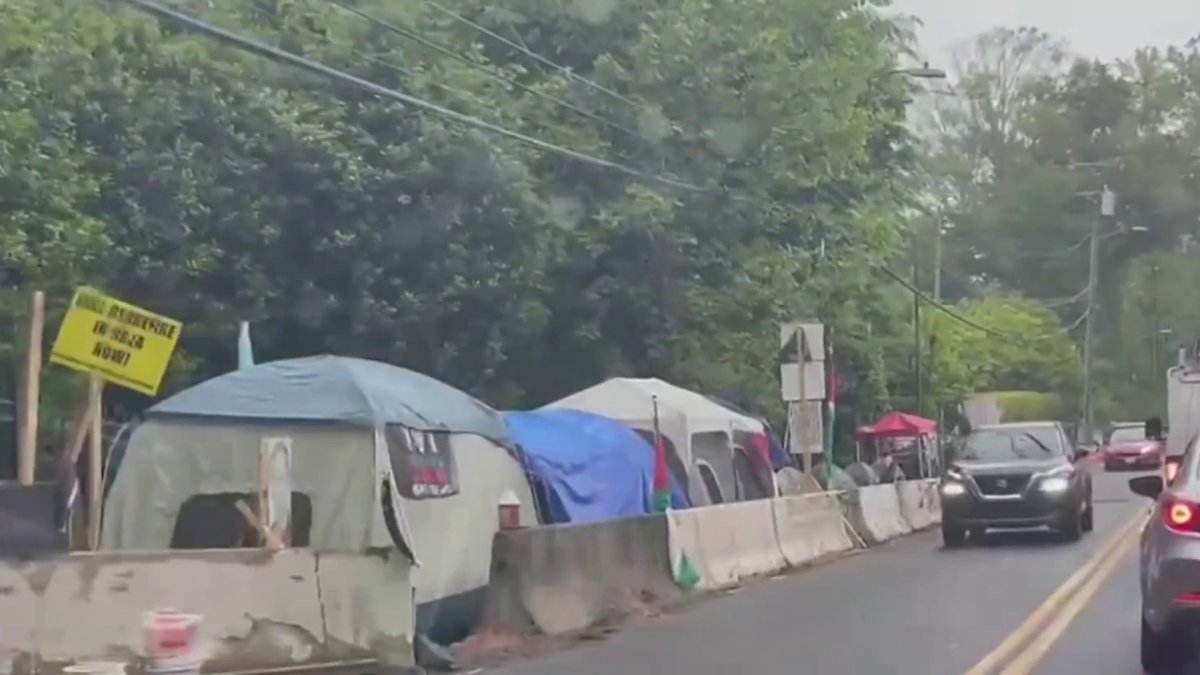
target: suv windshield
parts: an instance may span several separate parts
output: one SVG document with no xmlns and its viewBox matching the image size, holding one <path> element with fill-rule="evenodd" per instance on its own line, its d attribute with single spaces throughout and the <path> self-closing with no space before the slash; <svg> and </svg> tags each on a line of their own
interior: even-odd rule
<svg viewBox="0 0 1200 675">
<path fill-rule="evenodd" d="M 1113 430 L 1109 438 L 1109 444 L 1115 444 L 1141 442 L 1146 440 L 1145 431 L 1144 427 L 1140 426 L 1133 426 L 1119 427 Z"/>
<path fill-rule="evenodd" d="M 981 430 L 974 432 L 968 437 L 959 458 L 966 460 L 1001 462 L 1015 460 L 1029 460 L 1046 459 L 1061 455 L 1060 443 L 1053 429 L 1037 427 L 1035 428 L 1020 428 Z"/>
</svg>

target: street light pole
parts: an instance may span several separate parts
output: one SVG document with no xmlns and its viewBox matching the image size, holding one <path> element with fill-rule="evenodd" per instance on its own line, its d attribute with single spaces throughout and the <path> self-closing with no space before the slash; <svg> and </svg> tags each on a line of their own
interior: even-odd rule
<svg viewBox="0 0 1200 675">
<path fill-rule="evenodd" d="M 1096 301 L 1099 270 L 1099 251 L 1102 218 L 1115 216 L 1115 194 L 1105 186 L 1102 193 L 1099 217 L 1093 219 L 1090 237 L 1084 344 L 1083 365 L 1083 381 L 1082 409 L 1083 418 L 1081 428 L 1083 437 L 1077 440 L 1083 442 L 1091 442 L 1093 433 L 1093 385 L 1094 335 L 1097 310 Z"/>
</svg>

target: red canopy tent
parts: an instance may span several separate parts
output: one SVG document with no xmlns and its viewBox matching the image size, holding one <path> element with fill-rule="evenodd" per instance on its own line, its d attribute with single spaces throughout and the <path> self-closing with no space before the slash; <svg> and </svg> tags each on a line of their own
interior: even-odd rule
<svg viewBox="0 0 1200 675">
<path fill-rule="evenodd" d="M 924 479 L 931 468 L 932 458 L 926 457 L 927 443 L 932 443 L 937 431 L 937 421 L 902 412 L 891 412 L 872 425 L 862 427 L 857 431 L 858 441 L 875 441 L 875 457 L 879 457 L 879 441 L 886 441 L 902 439 L 915 439 L 914 450 L 917 475 Z M 861 446 L 856 445 L 856 459 L 861 460 Z"/>
<path fill-rule="evenodd" d="M 933 420 L 902 412 L 891 412 L 874 424 L 862 427 L 858 431 L 859 438 L 863 440 L 901 438 L 914 438 L 929 435 L 936 433 L 937 423 Z"/>
</svg>

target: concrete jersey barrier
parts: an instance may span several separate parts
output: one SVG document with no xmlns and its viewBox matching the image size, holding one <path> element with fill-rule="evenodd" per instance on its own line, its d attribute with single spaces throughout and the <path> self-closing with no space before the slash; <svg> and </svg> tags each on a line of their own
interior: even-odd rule
<svg viewBox="0 0 1200 675">
<path fill-rule="evenodd" d="M 368 554 L 321 554 L 300 548 L 276 552 L 242 549 L 144 553 L 75 554 L 44 561 L 0 563 L 0 672 L 18 673 L 36 668 L 39 663 L 103 659 L 133 662 L 143 653 L 143 612 L 169 607 L 203 616 L 199 637 L 204 647 L 206 672 L 286 666 L 370 657 L 395 665 L 412 665 L 413 608 L 408 559 L 393 551 Z"/>
<path fill-rule="evenodd" d="M 829 494 L 816 494 L 775 499 L 772 503 L 773 514 L 779 545 L 787 564 L 791 566 L 801 565 L 828 554 L 845 551 L 854 547 L 838 496 Z"/>
<path fill-rule="evenodd" d="M 929 503 L 931 499 L 936 501 L 937 495 L 928 493 L 926 481 L 914 480 L 912 481 L 903 481 L 895 484 L 898 499 L 902 516 L 912 530 L 919 530 L 927 528 L 938 522 L 934 520 L 934 509 Z"/>
<path fill-rule="evenodd" d="M 942 521 L 941 500 L 939 489 L 939 481 L 936 479 L 929 479 L 921 482 L 921 488 L 925 495 L 924 506 L 928 513 L 931 525 L 940 525 Z"/>
<path fill-rule="evenodd" d="M 646 604 L 665 606 L 679 603 L 683 594 L 673 581 L 668 553 L 668 525 L 664 515 L 652 515 L 583 525 L 557 525 L 498 532 L 494 540 L 492 566 L 484 625 L 525 628 L 532 624 L 548 635 L 570 633 L 635 612 Z"/>
<path fill-rule="evenodd" d="M 667 512 L 672 568 L 677 576 L 682 576 L 686 566 L 690 566 L 700 576 L 696 588 L 706 590 L 720 589 L 735 585 L 747 577 L 777 572 L 788 566 L 776 535 L 772 500 L 758 500 Z"/>
<path fill-rule="evenodd" d="M 894 538 L 911 532 L 912 528 L 902 515 L 897 487 L 891 483 L 861 487 L 852 495 L 851 521 L 859 535 L 870 544 L 881 544 Z"/>
</svg>

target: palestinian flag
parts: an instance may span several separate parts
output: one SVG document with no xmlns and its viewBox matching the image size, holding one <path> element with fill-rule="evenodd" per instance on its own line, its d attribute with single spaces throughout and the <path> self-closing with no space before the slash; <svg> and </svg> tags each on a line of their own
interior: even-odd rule
<svg viewBox="0 0 1200 675">
<path fill-rule="evenodd" d="M 670 508 L 671 499 L 665 441 L 660 431 L 657 397 L 653 401 L 653 430 L 655 459 L 654 464 L 653 487 L 653 504 L 656 512 L 665 512 Z"/>
</svg>

